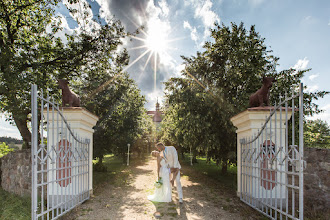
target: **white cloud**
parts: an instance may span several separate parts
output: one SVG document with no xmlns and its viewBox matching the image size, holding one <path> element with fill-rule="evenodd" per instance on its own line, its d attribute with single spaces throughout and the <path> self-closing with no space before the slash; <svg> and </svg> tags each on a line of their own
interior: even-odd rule
<svg viewBox="0 0 330 220">
<path fill-rule="evenodd" d="M 295 65 L 294 64 L 293 69 L 294 69 L 298 71 L 307 69 L 307 65 L 308 65 L 309 61 L 306 56 L 303 60 L 301 59 L 299 59 Z"/>
<path fill-rule="evenodd" d="M 185 67 L 185 64 L 181 64 L 177 66 L 175 72 L 175 77 L 181 77 L 181 73 L 183 69 L 184 71 Z"/>
<path fill-rule="evenodd" d="M 78 32 L 79 32 L 81 28 L 86 31 L 92 33 L 93 28 L 95 30 L 96 30 L 100 28 L 100 26 L 97 22 L 93 21 L 93 14 L 92 9 L 88 7 L 84 9 L 84 5 L 88 5 L 88 2 L 85 0 L 81 0 L 76 3 L 72 4 L 69 3 L 68 0 L 63 0 L 63 4 L 68 6 L 72 9 L 73 9 L 77 10 L 77 13 L 70 13 L 71 17 L 76 20 L 78 21 L 79 28 L 78 26 L 75 30 Z"/>
<path fill-rule="evenodd" d="M 96 1 L 99 5 L 100 6 L 99 13 L 100 17 L 104 19 L 108 23 L 110 22 L 111 14 L 109 9 L 109 5 L 108 1 L 100 0 L 96 0 Z"/>
<path fill-rule="evenodd" d="M 14 137 L 15 138 L 21 139 L 21 136 L 16 126 L 12 125 L 7 121 L 6 122 L 4 114 L 0 113 L 0 136 Z"/>
<path fill-rule="evenodd" d="M 249 3 L 254 7 L 258 6 L 264 2 L 264 0 L 249 0 Z"/>
<path fill-rule="evenodd" d="M 317 85 L 310 85 L 312 86 L 307 85 L 306 93 L 307 92 L 314 92 L 318 90 L 319 88 L 319 86 Z"/>
<path fill-rule="evenodd" d="M 192 28 L 189 22 L 188 21 L 184 21 L 184 25 L 183 23 L 184 28 L 192 29 L 190 28 Z"/>
<path fill-rule="evenodd" d="M 302 18 L 300 23 L 303 25 L 314 25 L 318 23 L 319 21 L 317 18 L 310 15 L 306 16 Z"/>
<path fill-rule="evenodd" d="M 210 0 L 206 0 L 204 4 L 199 4 L 195 10 L 195 18 L 201 18 L 203 22 L 204 25 L 209 28 L 213 26 L 214 22 L 219 22 L 220 20 L 216 13 L 214 13 L 211 9 L 213 4 Z"/>
<path fill-rule="evenodd" d="M 327 122 L 330 126 L 330 104 L 328 104 L 324 106 L 320 108 L 320 109 L 324 111 L 320 113 L 311 117 L 309 117 L 306 119 L 313 120 L 320 119 L 324 121 L 328 121 Z"/>
<path fill-rule="evenodd" d="M 312 18 L 312 16 L 306 16 L 304 19 L 307 21 L 311 20 Z"/>
<path fill-rule="evenodd" d="M 155 104 L 157 101 L 161 104 L 163 102 L 164 96 L 163 98 L 164 94 L 163 91 L 160 89 L 156 90 L 152 91 L 154 92 L 148 92 L 150 93 L 146 94 L 146 99 L 147 99 L 149 104 L 148 109 L 151 110 L 156 110 L 154 109 Z"/>
<path fill-rule="evenodd" d="M 175 69 L 176 62 L 171 55 L 168 54 L 168 48 L 171 48 L 171 45 L 168 45 L 170 40 L 171 40 L 169 35 L 172 31 L 171 25 L 169 19 L 169 18 L 165 17 L 169 14 L 169 9 L 165 0 L 163 0 L 159 3 L 160 7 L 155 6 L 153 2 L 154 1 L 149 1 L 149 2 L 146 9 L 146 13 L 150 15 L 146 26 L 148 35 L 151 36 L 151 35 L 156 36 L 160 39 L 165 42 L 164 47 L 164 51 L 159 51 L 159 63 L 171 69 Z"/>
<path fill-rule="evenodd" d="M 205 40 L 209 35 L 209 30 L 214 24 L 216 22 L 220 23 L 220 19 L 216 13 L 211 9 L 213 4 L 210 0 L 205 0 L 203 3 L 199 2 L 195 3 L 195 11 L 194 16 L 195 18 L 199 18 L 202 20 L 204 27 L 204 33 L 203 40 Z"/>
<path fill-rule="evenodd" d="M 55 35 L 55 37 L 60 37 L 65 44 L 67 41 L 65 34 L 71 35 L 79 32 L 83 29 L 92 34 L 92 30 L 96 30 L 100 28 L 100 26 L 97 22 L 93 21 L 93 13 L 90 7 L 84 8 L 84 4 L 88 4 L 86 0 L 82 0 L 77 3 L 71 4 L 67 0 L 63 0 L 63 4 L 57 12 L 55 17 L 53 18 L 53 22 L 60 21 L 62 30 L 58 31 Z M 108 22 L 110 22 L 110 15 L 109 10 L 105 8 L 109 4 L 105 1 L 97 0 L 101 7 L 98 14 Z M 68 19 L 72 19 L 78 22 L 78 26 L 72 30 L 68 23 Z M 68 10 L 67 7 L 77 10 L 77 13 L 69 13 L 69 17 L 62 14 L 63 10 Z M 51 27 L 50 24 L 47 28 L 47 32 L 51 32 Z M 86 16 L 83 19 L 83 14 Z"/>
<path fill-rule="evenodd" d="M 319 77 L 319 73 L 315 74 L 313 74 L 308 77 L 310 79 L 308 80 L 314 81 L 315 78 Z"/>
<path fill-rule="evenodd" d="M 215 22 L 220 22 L 220 19 L 216 13 L 211 10 L 213 3 L 209 0 L 207 0 L 203 3 L 205 4 L 197 4 L 197 8 L 196 6 L 194 17 L 197 18 L 201 18 L 205 27 L 205 28 L 209 28 L 213 26 Z"/>
<path fill-rule="evenodd" d="M 161 10 L 162 10 L 162 14 L 167 17 L 169 13 L 169 10 L 166 0 L 161 0 L 159 3 Z"/>
<path fill-rule="evenodd" d="M 197 31 L 196 27 L 193 28 L 188 21 L 184 21 L 184 24 L 183 25 L 185 29 L 189 29 L 191 31 L 190 36 L 193 41 L 195 41 L 196 44 L 198 39 L 197 32 Z"/>
</svg>

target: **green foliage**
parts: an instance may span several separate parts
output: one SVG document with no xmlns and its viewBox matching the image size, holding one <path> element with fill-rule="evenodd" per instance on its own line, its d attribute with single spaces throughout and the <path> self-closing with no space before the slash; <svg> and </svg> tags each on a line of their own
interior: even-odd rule
<svg viewBox="0 0 330 220">
<path fill-rule="evenodd" d="M 215 42 L 206 42 L 204 46 L 206 50 L 200 57 L 205 67 L 199 71 L 187 68 L 187 71 L 192 74 L 211 90 L 215 90 L 214 92 L 215 96 L 222 97 L 225 101 L 226 108 L 232 111 L 234 114 L 243 110 L 247 107 L 249 95 L 256 91 L 260 84 L 262 76 L 266 73 L 270 74 L 275 73 L 276 64 L 279 59 L 269 54 L 273 51 L 267 49 L 264 40 L 255 29 L 255 26 L 251 26 L 249 31 L 245 29 L 244 24 L 237 25 L 232 22 L 230 27 L 217 24 L 215 28 L 211 30 L 211 36 Z"/>
<path fill-rule="evenodd" d="M 304 141 L 306 146 L 309 147 L 326 148 L 330 148 L 330 128 L 327 122 L 326 122 L 319 119 L 315 120 L 307 120 L 304 124 Z"/>
<path fill-rule="evenodd" d="M 21 220 L 27 220 L 31 218 L 31 198 L 29 197 L 20 197 L 20 196 L 4 191 L 0 186 L 0 219 L 5 220 L 10 220 L 14 219 Z"/>
<path fill-rule="evenodd" d="M 27 123 L 30 119 L 29 113 L 31 112 L 30 99 L 30 94 L 31 84 L 37 84 L 39 89 L 47 90 L 50 93 L 59 97 L 59 90 L 56 83 L 56 79 L 61 78 L 66 78 L 73 84 L 78 81 L 86 74 L 94 71 L 96 76 L 99 71 L 118 72 L 122 70 L 122 66 L 127 64 L 128 56 L 126 51 L 118 52 L 118 46 L 122 43 L 122 39 L 127 35 L 119 21 L 109 18 L 107 24 L 102 24 L 100 21 L 94 20 L 98 24 L 92 25 L 87 18 L 88 14 L 86 8 L 90 6 L 86 3 L 82 9 L 83 16 L 75 16 L 81 28 L 71 35 L 66 35 L 66 40 L 64 41 L 56 35 L 61 30 L 60 19 L 55 19 L 55 7 L 59 1 L 57 0 L 28 0 L 16 1 L 6 0 L 0 2 L 0 46 L 1 50 L 0 57 L 0 111 L 10 113 L 10 118 L 17 126 L 26 144 L 31 142 L 31 134 L 28 128 Z M 72 13 L 77 13 L 71 4 L 77 1 L 69 1 L 68 8 Z"/>
<path fill-rule="evenodd" d="M 24 142 L 21 140 L 19 140 L 15 138 L 9 137 L 0 137 L 0 142 L 5 142 L 7 144 L 13 143 L 14 144 L 21 144 Z"/>
<path fill-rule="evenodd" d="M 95 127 L 94 140 L 94 157 L 99 157 L 99 163 L 102 163 L 103 155 L 109 153 L 113 153 L 117 155 L 121 155 L 124 161 L 127 150 L 127 144 L 130 143 L 132 151 L 141 151 L 145 146 L 140 142 L 146 138 L 146 133 L 148 133 L 150 129 L 151 123 L 147 115 L 144 107 L 145 99 L 141 94 L 134 81 L 128 77 L 128 75 L 124 73 L 110 73 L 107 71 L 100 70 L 97 74 L 93 71 L 89 72 L 80 84 L 81 94 L 87 94 L 82 97 L 82 102 L 85 103 L 86 108 L 100 117 L 100 118 Z M 109 84 L 100 90 L 98 90 L 100 83 Z M 141 139 L 138 144 L 133 144 L 139 139 Z M 95 93 L 91 93 L 88 91 L 98 91 Z"/>
<path fill-rule="evenodd" d="M 239 26 L 232 22 L 230 27 L 217 24 L 215 28 L 211 30 L 212 41 L 204 43 L 204 53 L 198 52 L 196 56 L 188 57 L 183 57 L 185 68 L 182 72 L 182 78 L 171 78 L 166 84 L 165 117 L 163 123 L 163 139 L 171 142 L 177 146 L 181 145 L 186 152 L 190 147 L 196 156 L 198 152 L 207 155 L 208 159 L 212 158 L 217 164 L 221 164 L 225 173 L 228 163 L 236 163 L 236 135 L 235 130 L 229 118 L 248 108 L 249 96 L 260 88 L 262 84 L 262 77 L 266 75 L 275 77 L 277 81 L 271 92 L 271 98 L 272 104 L 279 103 L 280 95 L 284 96 L 285 92 L 296 91 L 305 72 L 310 70 L 298 71 L 293 69 L 276 72 L 278 58 L 271 55 L 264 42 L 253 26 L 247 31 L 241 22 Z M 306 116 L 321 112 L 314 101 L 329 93 L 325 91 L 319 91 L 314 93 L 304 93 L 304 108 Z"/>
<path fill-rule="evenodd" d="M 172 78 L 166 84 L 166 104 L 168 108 L 165 113 L 164 125 L 164 139 L 168 139 L 182 146 L 187 149 L 191 147 L 195 155 L 199 152 L 206 154 L 209 158 L 213 158 L 218 164 L 222 164 L 223 172 L 226 172 L 228 162 L 236 162 L 236 137 L 235 130 L 230 121 L 231 117 L 246 108 L 248 103 L 248 96 L 260 86 L 259 82 L 265 72 L 272 73 L 275 68 L 277 59 L 269 55 L 263 40 L 258 34 L 252 25 L 249 32 L 245 29 L 242 23 L 238 26 L 232 22 L 231 28 L 224 25 L 216 25 L 216 28 L 211 30 L 211 35 L 214 41 L 204 44 L 205 52 L 202 53 L 198 52 L 196 57 L 183 57 L 185 66 L 185 70 L 182 72 L 183 78 Z"/>
<path fill-rule="evenodd" d="M 2 142 L 4 143 L 0 143 L 0 158 L 8 154 L 9 153 L 15 151 L 7 145 L 5 144 L 7 143 Z"/>
</svg>

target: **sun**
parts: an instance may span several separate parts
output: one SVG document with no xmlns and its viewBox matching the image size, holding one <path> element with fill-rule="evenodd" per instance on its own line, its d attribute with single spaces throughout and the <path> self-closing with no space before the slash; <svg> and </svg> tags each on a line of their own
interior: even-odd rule
<svg viewBox="0 0 330 220">
<path fill-rule="evenodd" d="M 169 27 L 163 23 L 162 23 L 157 20 L 152 20 L 149 22 L 147 35 L 145 40 L 146 46 L 149 49 L 154 52 L 161 54 L 166 52 L 168 48 L 168 44 L 169 40 L 168 39 Z"/>
<path fill-rule="evenodd" d="M 157 71 L 160 64 L 166 65 L 173 60 L 169 52 L 171 50 L 176 50 L 176 48 L 171 47 L 172 42 L 184 39 L 184 37 L 176 38 L 170 38 L 170 34 L 172 33 L 172 28 L 169 22 L 165 20 L 161 20 L 159 17 L 155 16 L 148 20 L 146 26 L 146 30 L 142 29 L 141 31 L 142 35 L 138 36 L 133 35 L 131 38 L 143 43 L 138 46 L 127 49 L 130 50 L 141 50 L 141 54 L 126 66 L 121 72 L 125 72 L 130 68 L 136 63 L 144 57 L 147 57 L 142 70 L 141 69 L 140 77 L 146 73 L 145 70 L 148 64 L 152 66 L 153 71 L 154 91 L 156 91 L 156 87 Z M 108 85 L 112 81 L 110 80 L 103 84 L 95 91 L 96 93 L 104 87 L 104 85 Z M 131 19 L 130 19 L 134 25 L 139 29 L 140 25 L 138 25 Z M 151 59 L 153 56 L 153 60 Z"/>
</svg>

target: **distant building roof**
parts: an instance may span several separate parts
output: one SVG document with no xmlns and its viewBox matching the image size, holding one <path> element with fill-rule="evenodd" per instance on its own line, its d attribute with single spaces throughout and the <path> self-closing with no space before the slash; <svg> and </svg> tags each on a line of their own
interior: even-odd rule
<svg viewBox="0 0 330 220">
<path fill-rule="evenodd" d="M 156 115 L 155 113 L 153 117 L 153 122 L 161 122 L 162 120 L 162 115 L 161 117 L 162 113 L 158 111 L 157 113 L 156 111 Z"/>
</svg>

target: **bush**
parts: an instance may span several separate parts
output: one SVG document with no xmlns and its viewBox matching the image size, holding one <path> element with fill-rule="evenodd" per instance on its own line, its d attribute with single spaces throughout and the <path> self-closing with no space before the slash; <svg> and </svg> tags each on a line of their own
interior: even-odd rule
<svg viewBox="0 0 330 220">
<path fill-rule="evenodd" d="M 2 142 L 4 143 L 0 143 L 0 158 L 4 156 L 13 151 L 15 151 L 7 145 L 5 144 L 7 143 Z"/>
<path fill-rule="evenodd" d="M 103 163 L 99 163 L 99 162 L 95 164 L 93 164 L 93 170 L 97 172 L 107 172 L 107 168 Z"/>
</svg>

